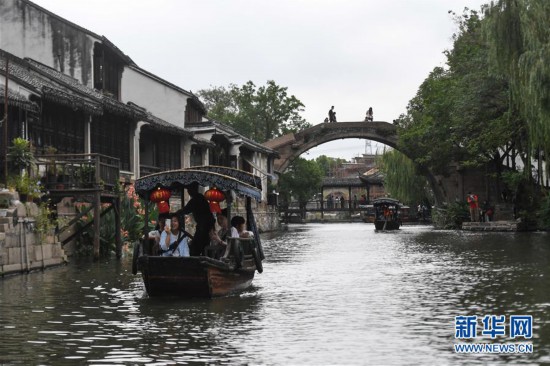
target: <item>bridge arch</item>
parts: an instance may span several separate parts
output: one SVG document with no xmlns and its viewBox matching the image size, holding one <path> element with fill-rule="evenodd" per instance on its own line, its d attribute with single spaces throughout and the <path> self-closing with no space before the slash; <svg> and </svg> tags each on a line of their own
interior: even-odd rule
<svg viewBox="0 0 550 366">
<path fill-rule="evenodd" d="M 310 149 L 319 145 L 332 141 L 340 139 L 359 138 L 371 140 L 379 142 L 394 148 L 397 148 L 397 129 L 395 125 L 387 122 L 340 122 L 336 123 L 325 123 L 317 125 L 294 134 L 288 134 L 266 142 L 264 145 L 279 152 L 280 157 L 275 162 L 275 169 L 280 172 L 284 172 L 292 161 Z"/>
<path fill-rule="evenodd" d="M 279 152 L 279 157 L 274 163 L 275 170 L 281 173 L 285 171 L 293 160 L 312 148 L 325 143 L 339 139 L 360 138 L 376 141 L 397 149 L 398 135 L 396 125 L 382 121 L 375 122 L 349 122 L 327 123 L 319 124 L 295 134 L 291 133 L 266 142 L 263 145 Z M 437 205 L 446 200 L 446 194 L 440 179 L 439 180 L 429 171 L 424 171 L 425 175 L 431 185 Z"/>
</svg>

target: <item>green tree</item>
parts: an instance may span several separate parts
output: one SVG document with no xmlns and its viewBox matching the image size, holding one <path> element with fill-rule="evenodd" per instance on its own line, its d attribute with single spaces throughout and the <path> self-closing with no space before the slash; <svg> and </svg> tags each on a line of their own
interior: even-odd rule
<svg viewBox="0 0 550 366">
<path fill-rule="evenodd" d="M 448 68 L 436 67 L 422 84 L 416 96 L 409 102 L 406 115 L 402 115 L 396 122 L 401 126 L 399 147 L 420 166 L 428 168 L 437 174 L 445 174 L 449 161 L 454 161 L 464 166 L 479 166 L 491 162 L 500 167 L 505 154 L 520 144 L 521 135 L 521 123 L 510 117 L 508 106 L 508 84 L 505 78 L 490 66 L 488 54 L 490 49 L 482 33 L 482 20 L 477 12 L 465 10 L 464 14 L 455 17 L 459 30 L 454 36 L 453 48 L 446 52 Z"/>
<path fill-rule="evenodd" d="M 534 153 L 539 162 L 538 171 L 542 170 L 540 165 L 543 159 L 546 161 L 546 170 L 548 178 L 550 163 L 548 159 L 544 159 L 550 150 L 550 16 L 550 3 L 546 0 L 498 0 L 490 5 L 486 12 L 486 29 L 491 48 L 491 59 L 500 71 L 505 74 L 510 84 L 510 110 L 512 115 L 519 115 L 525 122 L 527 130 L 526 134 L 528 145 L 524 149 L 526 154 L 524 160 L 527 166 L 531 165 L 531 154 Z M 531 169 L 524 169 L 530 177 Z"/>
<path fill-rule="evenodd" d="M 297 199 L 301 210 L 304 210 L 307 203 L 315 194 L 319 192 L 321 186 L 323 175 L 322 171 L 314 160 L 308 160 L 301 158 L 296 158 L 290 165 L 286 172 L 281 175 L 278 183 L 282 201 L 288 203 L 293 199 Z"/>
<path fill-rule="evenodd" d="M 403 154 L 396 150 L 390 150 L 385 152 L 377 159 L 377 164 L 379 168 L 384 174 L 384 186 L 387 192 L 391 193 L 391 196 L 407 204 L 413 206 L 421 202 L 429 201 L 430 193 L 428 183 L 425 177 L 417 173 L 417 170 L 413 162 Z"/>
<path fill-rule="evenodd" d="M 200 97 L 208 111 L 208 116 L 213 119 L 225 122 L 230 122 L 235 120 L 238 112 L 238 108 L 232 91 L 238 87 L 234 84 L 230 84 L 228 88 L 222 86 L 218 87 L 212 87 L 208 89 L 199 90 L 197 93 Z"/>
<path fill-rule="evenodd" d="M 312 126 L 299 115 L 304 109 L 302 102 L 293 95 L 288 96 L 288 88 L 280 86 L 270 79 L 265 86 L 257 87 L 251 80 L 240 87 L 231 83 L 228 88 L 222 87 L 212 87 L 208 89 L 199 90 L 197 93 L 203 101 L 208 110 L 208 117 L 227 124 L 243 135 L 256 141 L 263 142 L 288 133 L 298 131 Z"/>
<path fill-rule="evenodd" d="M 333 173 L 335 169 L 342 165 L 342 163 L 346 162 L 346 159 L 328 157 L 325 155 L 321 155 L 315 159 L 315 161 L 318 165 L 322 172 L 323 177 L 329 177 L 333 176 Z"/>
</svg>

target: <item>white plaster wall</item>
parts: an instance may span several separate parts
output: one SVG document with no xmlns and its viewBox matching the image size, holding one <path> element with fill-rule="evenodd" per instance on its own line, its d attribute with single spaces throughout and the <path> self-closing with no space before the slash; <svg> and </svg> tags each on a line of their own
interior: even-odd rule
<svg viewBox="0 0 550 366">
<path fill-rule="evenodd" d="M 129 67 L 125 67 L 122 77 L 121 96 L 122 103 L 132 102 L 140 106 L 145 108 L 154 115 L 179 127 L 184 127 L 185 112 L 188 96 L 140 72 Z"/>
<path fill-rule="evenodd" d="M 1 20 L 0 23 L 0 48 L 5 50 L 19 57 L 30 57 L 50 66 L 53 66 L 54 59 L 51 46 L 52 40 L 52 33 L 51 28 L 47 24 L 47 16 L 44 14 L 36 14 L 25 19 L 21 19 L 21 15 L 19 10 L 16 6 L 16 0 L 2 0 L 0 7 Z"/>
<path fill-rule="evenodd" d="M 15 0 L 0 0 L 0 48 L 21 58 L 28 57 L 55 69 L 61 70 L 60 61 L 63 65 L 64 73 L 73 77 L 91 88 L 93 81 L 92 69 L 93 47 L 94 42 L 98 40 L 85 32 L 31 6 Z"/>
</svg>

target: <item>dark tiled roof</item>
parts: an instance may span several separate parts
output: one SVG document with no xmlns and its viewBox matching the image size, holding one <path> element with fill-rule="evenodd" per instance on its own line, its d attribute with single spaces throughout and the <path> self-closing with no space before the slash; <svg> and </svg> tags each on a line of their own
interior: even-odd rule
<svg viewBox="0 0 550 366">
<path fill-rule="evenodd" d="M 92 101 L 87 100 L 83 98 L 79 98 L 63 90 L 46 86 L 42 86 L 42 92 L 43 98 L 52 102 L 63 105 L 75 110 L 82 110 L 92 115 L 101 115 L 103 111 L 101 105 Z"/>
<path fill-rule="evenodd" d="M 32 70 L 35 70 L 40 73 L 46 75 L 50 78 L 71 88 L 78 92 L 82 93 L 84 95 L 98 100 L 103 98 L 103 94 L 96 90 L 92 88 L 86 86 L 81 83 L 76 79 L 70 76 L 29 58 L 25 58 L 25 61 L 30 65 Z"/>
<path fill-rule="evenodd" d="M 149 113 L 148 112 L 146 120 L 154 127 L 158 129 L 170 132 L 182 136 L 189 136 L 187 137 L 193 136 L 193 132 L 189 130 L 176 126 Z"/>
<path fill-rule="evenodd" d="M 91 114 L 96 115 L 102 114 L 102 109 L 100 103 L 92 99 L 77 95 L 69 89 L 62 87 L 50 78 L 35 71 L 29 63 L 13 56 L 10 56 L 9 71 L 9 77 L 22 85 L 26 87 L 34 93 L 41 96 L 50 101 L 74 108 L 80 108 Z M 1 57 L 0 60 L 0 70 L 5 74 L 6 63 L 4 57 Z"/>
<path fill-rule="evenodd" d="M 142 119 L 146 118 L 146 114 L 142 109 L 122 103 L 102 93 L 95 89 L 86 86 L 82 84 L 77 80 L 56 70 L 31 59 L 25 59 L 35 71 L 46 75 L 56 82 L 75 91 L 83 96 L 93 99 L 102 105 L 104 109 L 112 113 L 127 116 L 134 119 Z"/>
<path fill-rule="evenodd" d="M 212 141 L 202 138 L 195 136 L 194 136 L 190 139 L 195 142 L 199 145 L 213 147 L 217 145 Z"/>
<path fill-rule="evenodd" d="M 25 110 L 31 112 L 37 113 L 39 111 L 39 107 L 36 103 L 29 100 L 23 95 L 15 91 L 8 89 L 8 104 Z M 0 103 L 3 104 L 5 96 L 5 85 L 0 84 Z"/>
<path fill-rule="evenodd" d="M 228 139 L 235 140 L 240 140 L 242 145 L 252 150 L 279 157 L 279 153 L 275 150 L 254 141 L 246 137 L 239 134 L 231 127 L 222 123 L 212 120 L 202 122 L 198 122 L 187 124 L 187 127 L 192 131 L 196 133 L 206 132 L 210 132 L 213 130 L 217 133 L 225 135 Z"/>
<path fill-rule="evenodd" d="M 9 76 L 45 99 L 60 104 L 76 109 L 80 109 L 93 115 L 101 115 L 105 111 L 135 119 L 147 119 L 147 114 L 142 109 L 129 105 L 125 104 L 94 89 L 86 86 L 80 83 L 75 79 L 58 71 L 31 59 L 22 60 L 12 55 L 10 56 Z M 0 70 L 5 71 L 5 62 L 4 57 L 0 57 Z M 6 55 L 2 51 L 1 54 Z"/>
<path fill-rule="evenodd" d="M 384 178 L 384 174 L 377 168 L 373 168 L 361 175 L 360 178 L 363 182 L 371 184 L 379 184 L 379 185 L 383 184 Z"/>
</svg>

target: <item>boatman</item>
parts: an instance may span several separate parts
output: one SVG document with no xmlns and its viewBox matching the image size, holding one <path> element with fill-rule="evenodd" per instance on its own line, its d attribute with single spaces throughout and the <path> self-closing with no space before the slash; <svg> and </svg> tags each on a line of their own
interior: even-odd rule
<svg viewBox="0 0 550 366">
<path fill-rule="evenodd" d="M 185 207 L 177 211 L 177 216 L 181 216 L 192 213 L 196 224 L 196 230 L 190 248 L 190 256 L 200 256 L 203 252 L 204 248 L 210 243 L 210 231 L 214 228 L 215 220 L 211 212 L 208 202 L 203 195 L 198 192 L 198 183 L 194 182 L 187 188 L 188 194 L 192 197 L 185 206 Z"/>
</svg>

